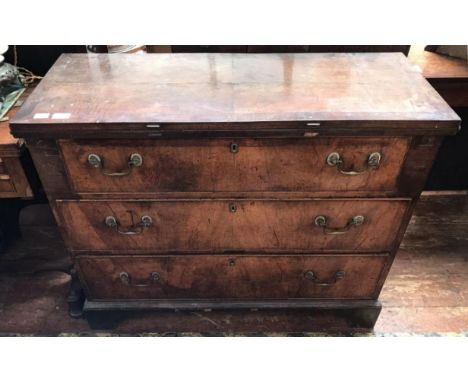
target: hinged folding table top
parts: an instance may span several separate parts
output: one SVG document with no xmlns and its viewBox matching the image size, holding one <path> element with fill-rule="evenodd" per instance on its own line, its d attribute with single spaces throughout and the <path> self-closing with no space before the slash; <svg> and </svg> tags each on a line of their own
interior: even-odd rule
<svg viewBox="0 0 468 382">
<path fill-rule="evenodd" d="M 60 131 L 77 132 L 98 129 L 112 131 L 131 129 L 157 128 L 163 131 L 203 129 L 226 130 L 306 128 L 318 132 L 353 130 L 357 135 L 378 128 L 401 134 L 427 133 L 442 134 L 456 133 L 460 123 L 459 118 L 402 53 L 377 53 L 329 54 L 147 54 L 143 55 L 121 54 L 64 54 L 57 61 L 24 104 L 11 124 L 13 132 L 19 136 L 37 134 L 50 131 L 60 135 Z"/>
</svg>

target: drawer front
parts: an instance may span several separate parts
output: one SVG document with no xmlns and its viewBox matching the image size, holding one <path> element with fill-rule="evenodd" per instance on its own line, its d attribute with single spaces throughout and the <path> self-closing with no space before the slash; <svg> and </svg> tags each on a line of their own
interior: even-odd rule
<svg viewBox="0 0 468 382">
<path fill-rule="evenodd" d="M 0 159 L 0 197 L 2 196 L 1 193 L 12 193 L 16 191 L 14 185 L 8 172 L 4 161 L 1 157 Z"/>
<path fill-rule="evenodd" d="M 76 193 L 141 193 L 164 192 L 266 192 L 325 191 L 336 193 L 353 191 L 396 192 L 397 179 L 409 146 L 409 140 L 405 138 L 319 138 L 315 139 L 241 139 L 236 141 L 217 139 L 179 140 L 160 140 L 73 141 L 63 140 L 59 142 L 71 186 Z"/>
<path fill-rule="evenodd" d="M 1 193 L 11 193 L 16 192 L 14 185 L 11 180 L 10 176 L 6 174 L 0 174 L 0 197 L 2 197 Z"/>
<path fill-rule="evenodd" d="M 113 201 L 106 200 L 88 201 L 58 201 L 57 206 L 72 249 L 76 250 L 151 251 L 194 251 L 209 252 L 232 251 L 363 251 L 382 252 L 391 250 L 409 203 L 408 199 L 393 199 L 381 200 L 309 199 L 305 200 L 225 200 Z"/>
<path fill-rule="evenodd" d="M 375 297 L 377 282 L 388 256 L 277 256 L 265 255 L 259 256 L 188 255 L 156 257 L 131 256 L 115 257 L 79 256 L 76 260 L 77 268 L 90 300 L 137 299 L 174 299 L 261 298 L 275 299 L 290 298 L 370 298 Z"/>
</svg>

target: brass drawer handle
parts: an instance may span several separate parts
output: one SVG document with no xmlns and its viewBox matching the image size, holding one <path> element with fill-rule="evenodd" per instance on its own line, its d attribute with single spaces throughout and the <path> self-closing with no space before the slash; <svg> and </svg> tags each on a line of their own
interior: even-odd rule
<svg viewBox="0 0 468 382">
<path fill-rule="evenodd" d="M 331 280 L 329 281 L 323 282 L 325 281 L 320 281 L 317 276 L 313 271 L 309 270 L 304 273 L 304 277 L 308 280 L 319 286 L 330 286 L 336 284 L 337 282 L 345 277 L 345 271 L 340 270 L 335 272 Z"/>
<path fill-rule="evenodd" d="M 327 227 L 327 216 L 320 215 L 315 218 L 315 226 L 322 227 L 324 234 L 332 235 L 336 235 L 343 234 L 349 231 L 352 226 L 357 226 L 361 225 L 365 222 L 366 218 L 362 215 L 357 215 L 349 219 L 347 223 L 344 227 Z"/>
<path fill-rule="evenodd" d="M 365 169 L 358 171 L 350 169 L 345 169 L 344 159 L 340 157 L 340 154 L 336 152 L 331 152 L 326 159 L 326 163 L 330 166 L 336 166 L 339 172 L 346 175 L 352 175 L 350 176 L 362 174 L 366 172 L 370 169 L 375 169 L 379 167 L 382 155 L 378 152 L 371 153 L 368 157 L 367 162 L 367 166 Z"/>
<path fill-rule="evenodd" d="M 160 274 L 157 272 L 151 272 L 146 283 L 133 283 L 132 278 L 129 273 L 125 272 L 121 272 L 119 275 L 119 278 L 121 282 L 127 285 L 137 287 L 148 287 L 160 280 Z"/>
<path fill-rule="evenodd" d="M 112 177 L 129 175 L 133 168 L 142 166 L 143 159 L 141 155 L 137 153 L 131 154 L 127 163 L 127 168 L 117 171 L 112 171 L 104 169 L 103 161 L 105 160 L 96 154 L 92 153 L 88 155 L 87 162 L 92 167 L 101 169 L 103 174 L 107 176 L 112 176 Z"/>
<path fill-rule="evenodd" d="M 152 225 L 152 218 L 146 215 L 141 217 L 141 221 L 138 223 L 131 226 L 127 228 L 121 228 L 118 220 L 113 216 L 107 216 L 105 219 L 105 223 L 107 227 L 115 229 L 119 234 L 130 235 L 134 235 L 143 233 L 144 228 L 146 228 Z"/>
</svg>

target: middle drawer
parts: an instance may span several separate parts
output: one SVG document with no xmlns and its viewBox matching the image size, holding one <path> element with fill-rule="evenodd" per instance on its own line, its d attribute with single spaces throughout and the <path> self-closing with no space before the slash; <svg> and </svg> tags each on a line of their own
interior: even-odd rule
<svg viewBox="0 0 468 382">
<path fill-rule="evenodd" d="M 169 200 L 147 201 L 73 200 L 56 201 L 61 222 L 72 250 L 96 251 L 131 252 L 149 251 L 154 252 L 224 252 L 229 251 L 250 252 L 277 252 L 281 251 L 314 252 L 338 251 L 345 252 L 384 252 L 391 251 L 409 205 L 410 199 L 356 199 L 244 200 Z"/>
</svg>

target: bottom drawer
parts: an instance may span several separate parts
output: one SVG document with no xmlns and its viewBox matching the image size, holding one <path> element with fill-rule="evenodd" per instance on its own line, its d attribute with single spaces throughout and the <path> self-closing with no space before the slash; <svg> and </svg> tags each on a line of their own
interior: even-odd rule
<svg viewBox="0 0 468 382">
<path fill-rule="evenodd" d="M 325 256 L 307 255 L 282 256 L 266 255 L 254 256 L 242 255 L 181 255 L 177 256 L 80 256 L 76 258 L 76 266 L 89 300 L 175 299 L 274 299 L 297 298 L 376 298 L 376 287 L 382 270 L 388 258 L 388 255 L 329 255 Z"/>
</svg>

